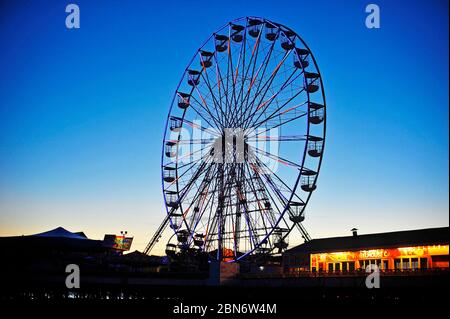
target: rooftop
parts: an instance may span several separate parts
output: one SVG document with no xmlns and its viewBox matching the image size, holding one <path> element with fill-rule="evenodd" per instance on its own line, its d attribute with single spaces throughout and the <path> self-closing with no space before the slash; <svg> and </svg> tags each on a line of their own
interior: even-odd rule
<svg viewBox="0 0 450 319">
<path fill-rule="evenodd" d="M 356 250 L 382 248 L 389 248 L 415 246 L 449 244 L 449 227 L 441 227 L 439 228 L 434 228 L 415 230 L 400 231 L 383 233 L 368 234 L 352 236 L 325 238 L 315 239 L 295 247 L 286 251 L 285 254 L 313 253 L 326 252 L 351 251 Z"/>
</svg>

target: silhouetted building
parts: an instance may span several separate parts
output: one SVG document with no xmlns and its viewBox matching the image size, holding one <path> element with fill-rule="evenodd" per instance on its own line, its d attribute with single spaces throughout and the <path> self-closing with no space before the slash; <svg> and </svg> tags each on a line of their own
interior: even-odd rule
<svg viewBox="0 0 450 319">
<path fill-rule="evenodd" d="M 283 256 L 284 273 L 319 272 L 347 273 L 365 269 L 369 264 L 376 264 L 381 271 L 412 271 L 436 269 L 449 269 L 449 227 L 371 234 L 359 235 L 354 228 L 352 236 L 316 239 L 310 241 L 286 251 Z"/>
</svg>

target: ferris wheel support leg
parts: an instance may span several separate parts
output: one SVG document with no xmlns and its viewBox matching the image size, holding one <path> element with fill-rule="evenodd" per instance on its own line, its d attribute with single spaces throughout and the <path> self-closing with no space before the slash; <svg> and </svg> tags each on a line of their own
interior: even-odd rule
<svg viewBox="0 0 450 319">
<path fill-rule="evenodd" d="M 311 236 L 309 234 L 306 229 L 301 223 L 298 223 L 296 224 L 302 236 L 306 243 L 307 242 L 308 242 L 312 240 Z"/>
<path fill-rule="evenodd" d="M 144 251 L 144 254 L 149 255 L 151 251 L 155 245 L 159 240 L 162 235 L 163 232 L 169 223 L 170 218 L 169 215 L 167 215 L 155 233 L 147 245 Z"/>
</svg>

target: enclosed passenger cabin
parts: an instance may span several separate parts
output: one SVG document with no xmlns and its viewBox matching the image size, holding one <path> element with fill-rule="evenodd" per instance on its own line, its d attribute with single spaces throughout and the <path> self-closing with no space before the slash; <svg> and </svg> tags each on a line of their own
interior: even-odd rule
<svg viewBox="0 0 450 319">
<path fill-rule="evenodd" d="M 178 197 L 178 193 L 175 191 L 165 191 L 165 197 L 167 206 L 175 209 L 179 207 Z"/>
<path fill-rule="evenodd" d="M 243 32 L 242 32 L 245 28 L 244 26 L 240 25 L 232 24 L 231 27 L 232 31 L 231 38 L 234 42 L 238 43 L 242 42 L 243 38 Z"/>
<path fill-rule="evenodd" d="M 204 245 L 204 239 L 205 235 L 201 233 L 198 233 L 194 235 L 194 245 L 200 248 Z"/>
<path fill-rule="evenodd" d="M 320 104 L 312 102 L 310 102 L 309 105 L 310 110 L 309 111 L 309 119 L 310 123 L 318 125 L 316 124 L 318 124 L 322 123 L 324 119 L 324 106 Z"/>
<path fill-rule="evenodd" d="M 269 253 L 270 255 L 271 249 L 268 247 L 262 247 L 260 246 L 256 248 L 256 253 L 254 254 L 259 255 L 262 257 L 264 257 L 268 255 Z"/>
<path fill-rule="evenodd" d="M 248 32 L 250 36 L 255 38 L 259 36 L 260 32 L 260 26 L 263 22 L 261 20 L 257 19 L 249 19 L 248 24 Z"/>
<path fill-rule="evenodd" d="M 312 157 L 319 157 L 322 155 L 323 151 L 323 138 L 309 135 L 311 136 L 308 136 L 308 154 Z"/>
<path fill-rule="evenodd" d="M 290 216 L 290 220 L 294 223 L 299 223 L 304 221 L 304 211 L 305 203 L 301 202 L 295 202 L 291 201 L 289 204 Z"/>
<path fill-rule="evenodd" d="M 310 72 L 305 72 L 306 84 L 305 90 L 309 93 L 313 93 L 318 91 L 320 83 L 319 80 L 319 75 L 318 73 Z"/>
<path fill-rule="evenodd" d="M 200 82 L 200 72 L 196 70 L 188 70 L 188 84 L 191 86 L 197 86 Z"/>
<path fill-rule="evenodd" d="M 214 53 L 213 52 L 205 51 L 201 50 L 203 51 L 200 51 L 200 65 L 204 68 L 208 68 L 212 66 L 213 62 L 212 60 L 213 58 Z"/>
<path fill-rule="evenodd" d="M 311 192 L 315 190 L 316 188 L 315 181 L 317 174 L 316 172 L 309 170 L 302 172 L 301 187 L 302 190 L 306 192 Z"/>
<path fill-rule="evenodd" d="M 215 34 L 215 47 L 218 52 L 223 52 L 227 50 L 228 48 L 228 40 L 229 40 L 228 36 L 225 35 Z"/>
<path fill-rule="evenodd" d="M 278 253 L 280 253 L 288 247 L 287 237 L 286 236 L 288 232 L 288 230 L 283 228 L 278 227 L 273 230 L 273 243 L 274 247 L 278 249 Z"/>
<path fill-rule="evenodd" d="M 176 177 L 176 169 L 175 167 L 165 166 L 163 170 L 163 177 L 164 181 L 170 183 L 175 181 Z"/>
<path fill-rule="evenodd" d="M 293 49 L 295 46 L 295 34 L 294 32 L 290 30 L 286 30 L 281 33 L 282 38 L 281 42 L 281 46 L 284 50 L 288 51 Z"/>
<path fill-rule="evenodd" d="M 170 140 L 165 142 L 165 155 L 170 158 L 175 157 L 176 157 L 177 153 L 177 147 L 178 141 L 176 140 Z"/>
<path fill-rule="evenodd" d="M 189 231 L 184 229 L 177 232 L 177 240 L 181 243 L 183 244 L 187 242 L 189 238 L 190 233 L 189 235 Z"/>
<path fill-rule="evenodd" d="M 310 52 L 306 49 L 301 48 L 297 48 L 295 49 L 296 53 L 294 56 L 294 66 L 300 69 L 303 69 L 308 67 L 310 63 L 309 62 L 309 54 Z"/>
<path fill-rule="evenodd" d="M 182 127 L 182 119 L 172 116 L 170 118 L 170 122 L 169 127 L 172 132 L 180 132 Z"/>
<path fill-rule="evenodd" d="M 177 246 L 174 244 L 168 243 L 166 246 L 165 252 L 167 256 L 172 257 L 176 255 L 177 250 Z"/>
<path fill-rule="evenodd" d="M 181 92 L 177 92 L 178 102 L 178 107 L 182 109 L 185 109 L 189 107 L 190 103 L 190 94 L 185 93 Z"/>
<path fill-rule="evenodd" d="M 175 229 L 173 230 L 177 230 L 181 227 L 183 220 L 183 215 L 180 213 L 176 212 L 172 212 L 170 215 L 171 222 L 170 224 L 170 228 Z"/>
<path fill-rule="evenodd" d="M 265 36 L 267 40 L 272 41 L 276 40 L 276 39 L 278 35 L 278 27 L 273 24 L 269 22 L 266 22 L 265 27 Z"/>
</svg>

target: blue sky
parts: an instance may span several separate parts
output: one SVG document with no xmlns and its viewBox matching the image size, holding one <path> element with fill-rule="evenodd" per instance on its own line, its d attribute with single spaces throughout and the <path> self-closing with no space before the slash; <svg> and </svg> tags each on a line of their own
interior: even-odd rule
<svg viewBox="0 0 450 319">
<path fill-rule="evenodd" d="M 70 1 L 2 1 L 0 12 L 0 236 L 35 233 L 62 225 L 72 231 L 84 230 L 88 236 L 96 238 L 125 229 L 135 237 L 134 249 L 142 249 L 165 215 L 160 185 L 160 156 L 165 120 L 174 90 L 189 60 L 206 38 L 222 25 L 235 18 L 245 16 L 261 16 L 286 25 L 297 31 L 314 52 L 323 76 L 328 105 L 327 147 L 317 189 L 311 200 L 305 225 L 313 237 L 345 235 L 355 226 L 365 233 L 448 225 L 449 104 L 448 93 L 448 1 L 375 1 L 381 8 L 381 29 L 365 28 L 365 7 L 370 1 L 190 1 L 71 1 L 79 5 L 81 13 L 81 29 L 71 30 L 65 28 L 65 7 Z M 301 242 L 297 237 L 291 243 Z"/>
</svg>

